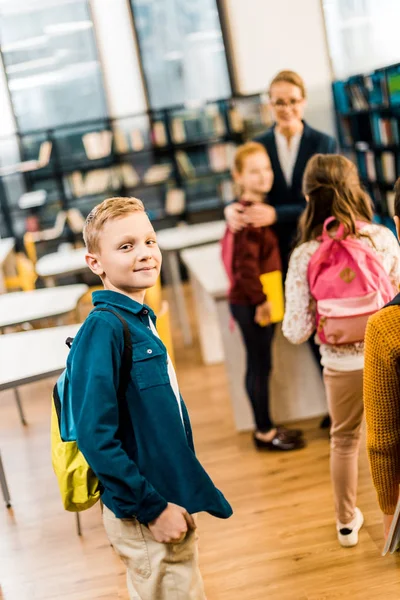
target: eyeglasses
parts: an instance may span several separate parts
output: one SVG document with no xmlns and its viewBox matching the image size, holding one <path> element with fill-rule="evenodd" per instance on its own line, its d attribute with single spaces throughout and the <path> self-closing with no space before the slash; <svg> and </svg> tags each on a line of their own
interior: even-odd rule
<svg viewBox="0 0 400 600">
<path fill-rule="evenodd" d="M 295 99 L 293 98 L 286 102 L 283 100 L 279 99 L 275 101 L 271 102 L 272 106 L 273 106 L 278 109 L 287 108 L 294 108 L 303 101 L 303 97 L 302 99 Z"/>
</svg>

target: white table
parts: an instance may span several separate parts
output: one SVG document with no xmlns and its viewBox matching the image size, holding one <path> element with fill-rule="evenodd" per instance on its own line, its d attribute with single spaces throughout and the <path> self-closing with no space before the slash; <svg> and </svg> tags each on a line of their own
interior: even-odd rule
<svg viewBox="0 0 400 600">
<path fill-rule="evenodd" d="M 57 318 L 65 315 L 74 310 L 80 297 L 84 295 L 88 289 L 87 284 L 74 284 L 76 285 L 61 286 L 54 288 L 47 288 L 24 292 L 18 292 L 0 295 L 0 329 L 10 326 L 15 326 L 27 322 L 32 322 L 48 318 Z"/>
<path fill-rule="evenodd" d="M 71 324 L 63 326 L 8 334 L 0 336 L 0 391 L 29 383 L 61 373 L 65 366 L 69 350 L 64 341 L 69 337 L 74 337 L 81 326 L 80 324 Z"/>
<path fill-rule="evenodd" d="M 5 238 L 0 240 L 0 293 L 6 292 L 5 279 L 5 272 L 4 268 L 6 263 L 10 258 L 14 251 L 15 242 L 13 238 Z"/>
<path fill-rule="evenodd" d="M 64 341 L 69 337 L 75 337 L 81 325 L 77 324 L 18 333 L 7 334 L 0 336 L 0 391 L 8 389 L 14 389 L 22 424 L 27 425 L 21 404 L 17 386 L 22 385 L 60 374 L 65 367 L 69 350 Z M 0 454 L 0 485 L 7 508 L 11 508 L 11 500 L 5 473 Z M 80 523 L 77 517 L 77 528 L 80 535 Z"/>
<path fill-rule="evenodd" d="M 76 274 L 89 270 L 85 260 L 86 248 L 77 248 L 79 249 L 64 250 L 46 255 L 39 259 L 36 264 L 36 271 L 39 276 L 45 279 L 45 284 L 48 286 L 54 285 L 54 280 L 58 277 Z"/>
<path fill-rule="evenodd" d="M 203 361 L 208 364 L 225 361 L 230 394 L 236 427 L 239 431 L 253 429 L 254 424 L 252 415 L 244 386 L 245 364 L 245 351 L 239 329 L 236 323 L 233 332 L 230 327 L 231 317 L 227 298 L 228 280 L 222 262 L 219 243 L 198 248 L 183 250 L 181 257 L 189 272 L 191 284 L 193 288 Z M 276 422 L 289 422 L 327 413 L 324 389 L 320 373 L 308 345 L 294 346 L 285 339 L 279 325 L 275 335 L 273 351 L 273 368 L 270 384 L 272 410 Z"/>
<path fill-rule="evenodd" d="M 165 263 L 168 267 L 169 273 L 163 272 L 167 280 L 172 285 L 175 301 L 177 311 L 177 315 L 183 335 L 185 345 L 190 345 L 192 342 L 192 338 L 182 285 L 179 266 L 179 260 L 178 256 L 179 252 L 187 248 L 199 246 L 220 240 L 224 233 L 226 226 L 225 220 L 206 223 L 180 226 L 159 231 L 157 234 L 158 245 L 163 253 Z"/>
</svg>

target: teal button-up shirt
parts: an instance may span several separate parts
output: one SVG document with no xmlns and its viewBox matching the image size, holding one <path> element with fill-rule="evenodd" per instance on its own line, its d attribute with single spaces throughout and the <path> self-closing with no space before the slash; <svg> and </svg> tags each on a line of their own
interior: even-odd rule
<svg viewBox="0 0 400 600">
<path fill-rule="evenodd" d="M 155 519 L 170 502 L 183 506 L 190 514 L 205 511 L 217 517 L 226 518 L 232 514 L 232 509 L 220 491 L 216 488 L 196 457 L 189 417 L 184 403 L 181 398 L 183 424 L 176 397 L 170 384 L 165 345 L 150 331 L 149 316 L 156 324 L 156 319 L 151 309 L 117 292 L 104 290 L 93 293 L 94 307 L 109 308 L 118 311 L 128 324 L 132 338 L 133 358 L 131 377 L 124 404 L 118 403 L 117 394 L 119 375 L 124 344 L 122 323 L 112 313 L 104 311 L 93 312 L 88 317 L 75 338 L 67 362 L 67 374 L 71 388 L 71 406 L 76 429 L 78 447 L 97 476 L 103 488 L 102 497 L 104 504 L 120 518 L 137 517 L 140 522 L 147 523 Z"/>
</svg>

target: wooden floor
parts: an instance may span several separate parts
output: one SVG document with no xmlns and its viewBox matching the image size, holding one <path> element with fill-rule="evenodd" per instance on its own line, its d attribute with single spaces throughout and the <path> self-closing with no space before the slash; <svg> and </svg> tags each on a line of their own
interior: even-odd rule
<svg viewBox="0 0 400 600">
<path fill-rule="evenodd" d="M 361 532 L 359 546 L 353 549 L 341 549 L 336 540 L 328 466 L 329 446 L 327 433 L 319 430 L 317 421 L 303 423 L 309 442 L 306 450 L 281 455 L 257 453 L 252 446 L 249 434 L 237 434 L 234 429 L 223 366 L 204 367 L 201 363 L 198 346 L 184 350 L 179 334 L 174 333 L 180 386 L 190 410 L 198 455 L 208 471 L 233 505 L 235 514 L 229 521 L 221 521 L 202 514 L 199 519 L 201 564 L 209 600 L 363 600 L 400 598 L 399 559 L 391 556 L 381 559 L 382 533 L 380 516 L 371 484 L 364 451 L 361 458 L 359 504 L 365 515 L 365 525 Z M 102 528 L 98 506 L 82 514 L 83 538 L 76 536 L 73 515 L 63 512 L 49 458 L 49 425 L 50 397 L 53 379 L 20 388 L 29 423 L 25 429 L 20 423 L 11 392 L 0 392 L 0 446 L 13 500 L 13 510 L 7 511 L 0 502 L 0 598 L 7 600 L 127 600 L 123 566 L 113 554 Z"/>
</svg>

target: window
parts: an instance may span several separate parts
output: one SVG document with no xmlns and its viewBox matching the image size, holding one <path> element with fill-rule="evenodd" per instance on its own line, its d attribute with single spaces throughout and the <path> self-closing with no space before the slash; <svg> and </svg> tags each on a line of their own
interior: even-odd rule
<svg viewBox="0 0 400 600">
<path fill-rule="evenodd" d="M 131 0 L 135 26 L 137 33 L 144 73 L 147 84 L 150 104 L 152 108 L 158 109 L 186 103 L 225 98 L 231 96 L 231 89 L 223 39 L 216 0 Z"/>
<path fill-rule="evenodd" d="M 0 0 L 0 41 L 7 80 L 19 132 L 35 129 L 49 128 L 90 119 L 103 118 L 107 113 L 100 66 L 98 59 L 90 11 L 86 0 Z"/>
<path fill-rule="evenodd" d="M 329 48 L 333 66 L 335 78 L 343 79 L 349 76 L 382 67 L 399 62 L 400 52 L 400 39 L 398 33 L 398 25 L 400 17 L 400 1 L 393 0 L 323 0 L 323 5 Z"/>
</svg>

